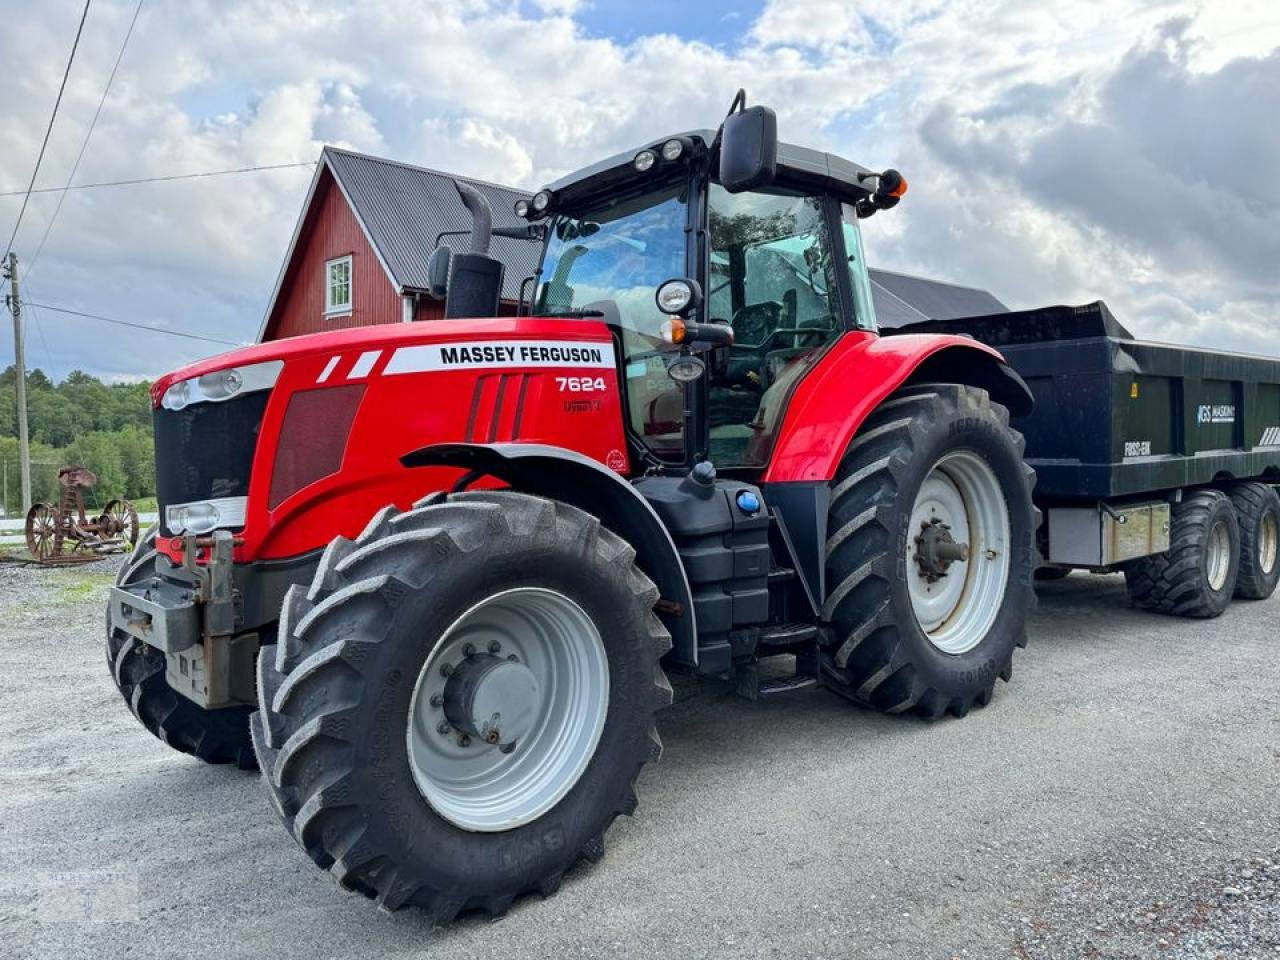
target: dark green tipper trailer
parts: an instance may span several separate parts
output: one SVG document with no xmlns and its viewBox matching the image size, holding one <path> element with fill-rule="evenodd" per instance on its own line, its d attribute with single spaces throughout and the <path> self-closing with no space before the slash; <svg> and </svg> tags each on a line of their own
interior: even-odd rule
<svg viewBox="0 0 1280 960">
<path fill-rule="evenodd" d="M 1280 482 L 1280 359 L 1135 340 L 1101 301 L 915 324 L 895 332 L 950 332 L 970 335 L 999 349 L 1035 394 L 1035 411 L 1013 423 L 1027 438 L 1026 458 L 1037 474 L 1035 497 L 1045 517 L 1040 534 L 1043 579 L 1075 568 L 1124 571 L 1135 603 L 1152 609 L 1193 616 L 1216 616 L 1234 596 L 1259 598 L 1271 595 L 1279 578 L 1280 501 L 1273 485 Z"/>
</svg>

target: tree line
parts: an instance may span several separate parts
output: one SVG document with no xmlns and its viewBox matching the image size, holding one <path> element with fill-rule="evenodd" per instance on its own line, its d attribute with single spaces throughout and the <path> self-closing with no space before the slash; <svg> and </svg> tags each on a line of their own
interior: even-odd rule
<svg viewBox="0 0 1280 960">
<path fill-rule="evenodd" d="M 58 498 L 57 469 L 65 465 L 81 465 L 96 474 L 99 483 L 86 497 L 86 507 L 101 506 L 114 497 L 137 498 L 155 496 L 155 475 L 149 381 L 108 384 L 82 371 L 73 371 L 57 383 L 38 368 L 26 374 L 28 421 L 31 444 L 33 500 L 53 502 Z M 0 373 L 0 467 L 7 475 L 7 490 L 0 491 L 6 513 L 11 518 L 21 513 L 15 367 L 11 366 Z"/>
</svg>

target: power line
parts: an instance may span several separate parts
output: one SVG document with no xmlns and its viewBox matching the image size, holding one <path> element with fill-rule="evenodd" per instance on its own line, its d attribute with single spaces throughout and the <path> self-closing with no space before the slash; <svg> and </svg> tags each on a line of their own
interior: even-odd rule
<svg viewBox="0 0 1280 960">
<path fill-rule="evenodd" d="M 113 324 L 177 337 L 232 346 L 241 346 L 241 343 L 137 323 L 40 303 L 35 303 L 24 300 L 22 306 L 34 306 L 44 310 L 86 318 L 94 319 Z"/>
<path fill-rule="evenodd" d="M 93 116 L 70 174 L 67 179 L 67 189 L 71 186 L 87 148 L 136 24 L 145 0 L 139 0 L 114 64 L 111 70 L 98 105 Z M 44 232 L 26 271 L 28 279 L 34 270 L 55 222 L 58 217 L 66 196 L 66 187 L 60 194 L 52 216 L 46 225 Z"/>
<path fill-rule="evenodd" d="M 26 192 L 33 194 L 51 193 L 94 188 L 132 185 L 159 182 L 168 182 L 255 172 L 315 166 L 317 161 L 304 161 L 289 163 L 253 166 L 241 168 L 174 175 L 130 179 L 34 189 Z M 8 197 L 24 195 L 24 191 L 0 192 L 0 197 Z"/>
<path fill-rule="evenodd" d="M 39 171 L 67 82 L 89 8 L 91 0 L 86 0 L 82 15 L 50 118 L 27 191 L 5 251 L 3 259 L 7 259 L 12 248 Z"/>
</svg>

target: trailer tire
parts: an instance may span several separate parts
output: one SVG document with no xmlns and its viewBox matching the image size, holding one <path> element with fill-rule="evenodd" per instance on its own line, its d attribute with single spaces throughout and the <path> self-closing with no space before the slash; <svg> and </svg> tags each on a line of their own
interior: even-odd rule
<svg viewBox="0 0 1280 960">
<path fill-rule="evenodd" d="M 1234 595 L 1239 598 L 1259 600 L 1268 598 L 1274 593 L 1280 578 L 1280 496 L 1270 484 L 1255 482 L 1243 482 L 1232 486 L 1229 495 L 1236 512 L 1240 536 L 1240 570 Z"/>
<path fill-rule="evenodd" d="M 1023 459 L 1024 441 L 1009 425 L 1008 411 L 979 388 L 950 384 L 922 384 L 894 393 L 868 418 L 851 443 L 833 481 L 826 553 L 828 593 L 822 613 L 830 628 L 821 650 L 821 677 L 828 686 L 855 701 L 888 712 L 910 712 L 932 719 L 949 712 L 958 717 L 991 700 L 996 679 L 1011 679 L 1014 649 L 1026 644 L 1026 615 L 1034 599 L 1035 536 L 1039 515 L 1030 498 L 1035 475 Z M 921 536 L 934 521 L 913 532 L 913 521 L 931 513 L 934 493 L 944 494 L 958 517 L 939 504 L 952 523 L 989 547 L 977 563 L 953 560 L 940 573 L 921 559 Z M 933 583 L 954 601 L 934 617 Z M 976 612 L 985 597 L 988 612 Z M 962 492 L 971 486 L 977 499 Z"/>
<path fill-rule="evenodd" d="M 206 710 L 174 691 L 165 680 L 166 658 L 162 652 L 112 627 L 108 616 L 106 626 L 106 651 L 113 682 L 134 716 L 151 734 L 173 749 L 212 764 L 233 764 L 244 770 L 255 770 L 257 765 L 249 733 L 249 717 L 252 711 L 246 707 Z M 151 576 L 155 562 L 155 527 L 142 536 L 117 575 L 118 586 Z"/>
<path fill-rule="evenodd" d="M 634 812 L 636 775 L 661 752 L 653 716 L 673 695 L 658 660 L 671 648 L 670 636 L 652 611 L 659 592 L 635 564 L 635 550 L 592 516 L 567 504 L 506 490 L 429 496 L 407 512 L 384 507 L 354 541 L 339 537 L 326 549 L 309 590 L 295 585 L 285 597 L 276 656 L 259 657 L 259 711 L 253 717 L 254 740 L 270 797 L 291 834 L 316 865 L 387 910 L 418 905 L 439 925 L 472 908 L 499 917 L 523 893 L 553 894 L 574 863 L 601 858 L 605 831 L 617 816 Z M 536 675 L 538 650 L 579 649 L 586 672 L 552 672 L 559 695 L 523 694 L 537 718 L 509 751 L 494 727 L 488 744 L 458 728 L 459 687 L 471 683 L 479 662 L 507 661 Z M 539 743 L 559 744 L 577 759 L 569 768 L 539 752 Z M 450 780 L 476 759 L 484 769 L 453 793 Z M 559 606 L 546 622 L 536 606 L 518 606 L 534 595 Z M 582 741 L 558 704 L 595 732 L 595 740 Z M 556 784 L 536 799 L 521 785 L 536 781 Z M 574 677 L 604 677 L 594 685 L 575 685 Z M 556 616 L 564 616 L 571 629 L 554 632 Z M 503 700 L 504 718 L 521 711 Z"/>
<path fill-rule="evenodd" d="M 1240 530 L 1232 500 L 1218 490 L 1203 489 L 1186 493 L 1181 502 L 1173 504 L 1169 551 L 1129 562 L 1123 568 L 1129 595 L 1134 606 L 1156 612 L 1194 618 L 1215 618 L 1225 610 L 1234 593 L 1240 569 Z"/>
</svg>

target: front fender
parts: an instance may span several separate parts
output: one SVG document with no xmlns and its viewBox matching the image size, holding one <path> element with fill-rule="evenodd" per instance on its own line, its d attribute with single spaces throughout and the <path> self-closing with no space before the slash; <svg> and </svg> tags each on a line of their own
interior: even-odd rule
<svg viewBox="0 0 1280 960">
<path fill-rule="evenodd" d="M 952 335 L 898 335 L 887 337 L 866 333 L 846 335 L 837 342 L 796 386 L 785 413 L 761 483 L 831 481 L 851 439 L 869 414 L 892 393 L 910 382 L 949 382 L 981 387 L 1018 417 L 1030 412 L 1033 401 L 1029 389 L 995 349 L 970 338 Z"/>
<path fill-rule="evenodd" d="M 636 563 L 657 586 L 663 599 L 674 603 L 679 611 L 658 614 L 672 635 L 674 659 L 692 666 L 697 662 L 697 637 L 691 591 L 675 544 L 652 506 L 626 479 L 596 461 L 573 450 L 549 445 L 512 443 L 486 444 L 449 443 L 425 446 L 400 457 L 404 467 L 455 467 L 497 478 L 515 490 L 568 503 L 596 516 L 604 525 L 627 541 L 636 551 Z"/>
</svg>

